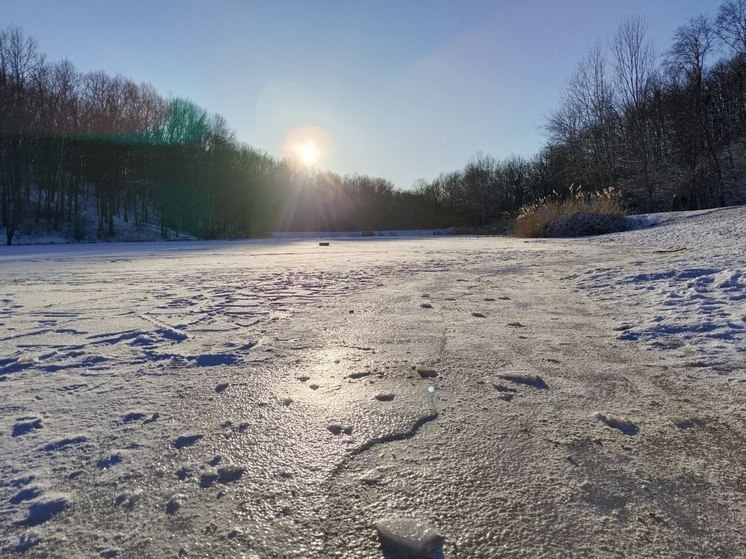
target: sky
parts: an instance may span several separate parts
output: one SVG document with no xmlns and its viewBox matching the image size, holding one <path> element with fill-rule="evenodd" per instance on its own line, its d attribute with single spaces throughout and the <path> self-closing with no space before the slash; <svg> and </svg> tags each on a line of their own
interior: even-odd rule
<svg viewBox="0 0 746 559">
<path fill-rule="evenodd" d="M 559 104 L 569 76 L 597 39 L 605 45 L 628 16 L 644 16 L 657 53 L 669 47 L 676 28 L 699 14 L 715 16 L 722 0 L 348 0 L 262 0 L 129 0 L 120 2 L 96 0 L 1 0 L 0 28 L 16 25 L 33 38 L 50 60 L 69 58 L 81 72 L 100 70 L 153 84 L 162 95 L 184 97 L 226 118 L 239 140 L 276 157 L 286 154 L 289 138 L 313 143 L 319 156 L 316 166 L 342 173 L 360 173 L 387 178 L 403 189 L 421 177 L 429 181 L 439 174 L 461 168 L 479 152 L 500 158 L 538 153 L 544 143 L 543 122 Z"/>
</svg>

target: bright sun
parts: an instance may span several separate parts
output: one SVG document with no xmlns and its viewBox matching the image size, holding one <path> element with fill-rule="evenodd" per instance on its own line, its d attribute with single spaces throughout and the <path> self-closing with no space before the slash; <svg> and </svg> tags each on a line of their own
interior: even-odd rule
<svg viewBox="0 0 746 559">
<path fill-rule="evenodd" d="M 311 125 L 303 125 L 297 127 L 289 132 L 285 137 L 283 144 L 283 156 L 288 159 L 306 167 L 310 169 L 319 165 L 327 158 L 330 152 L 331 144 L 331 140 L 328 133 L 320 127 Z"/>
<path fill-rule="evenodd" d="M 296 148 L 297 159 L 306 166 L 312 166 L 319 160 L 319 150 L 312 142 L 306 142 L 308 143 L 299 144 Z"/>
</svg>

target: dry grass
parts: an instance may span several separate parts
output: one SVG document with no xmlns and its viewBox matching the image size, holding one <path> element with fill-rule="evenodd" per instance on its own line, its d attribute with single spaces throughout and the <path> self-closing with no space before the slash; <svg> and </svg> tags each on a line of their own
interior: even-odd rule
<svg viewBox="0 0 746 559">
<path fill-rule="evenodd" d="M 602 234 L 625 230 L 627 226 L 625 217 L 626 212 L 621 202 L 621 194 L 611 186 L 599 192 L 583 192 L 580 187 L 570 186 L 570 196 L 560 199 L 558 194 L 541 198 L 537 202 L 520 208 L 512 235 L 519 237 L 570 237 Z"/>
</svg>

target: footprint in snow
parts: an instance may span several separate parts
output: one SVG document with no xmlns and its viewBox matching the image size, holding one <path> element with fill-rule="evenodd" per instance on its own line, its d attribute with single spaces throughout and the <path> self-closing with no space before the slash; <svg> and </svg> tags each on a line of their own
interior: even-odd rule
<svg viewBox="0 0 746 559">
<path fill-rule="evenodd" d="M 379 541 L 386 556 L 399 557 L 429 557 L 442 555 L 442 547 L 445 539 L 438 531 L 419 519 L 396 517 L 381 519 L 375 522 L 375 526 Z"/>
<path fill-rule="evenodd" d="M 212 486 L 216 482 L 220 483 L 224 485 L 237 481 L 242 477 L 246 470 L 242 467 L 233 465 L 229 465 L 219 468 L 214 472 L 209 472 L 203 473 L 200 477 L 200 487 L 205 488 Z"/>
<path fill-rule="evenodd" d="M 9 502 L 14 505 L 18 504 L 25 501 L 29 501 L 35 499 L 43 494 L 44 491 L 42 487 L 38 485 L 34 485 L 32 486 L 26 487 L 19 491 L 17 494 L 10 498 Z"/>
<path fill-rule="evenodd" d="M 13 427 L 12 432 L 12 437 L 15 437 L 23 435 L 33 430 L 43 428 L 42 419 L 38 417 L 22 417 L 17 419 L 17 421 Z"/>
<path fill-rule="evenodd" d="M 549 387 L 539 375 L 528 373 L 500 373 L 496 375 L 501 379 L 516 383 L 529 385 L 539 389 L 548 389 Z"/>
<path fill-rule="evenodd" d="M 53 451 L 64 450 L 71 446 L 83 443 L 89 440 L 87 436 L 83 435 L 76 435 L 55 440 L 49 443 L 41 448 L 45 451 Z"/>
<path fill-rule="evenodd" d="M 122 418 L 123 423 L 128 423 L 141 420 L 145 418 L 146 414 L 142 412 L 136 411 L 126 413 Z"/>
<path fill-rule="evenodd" d="M 695 427 L 695 422 L 690 419 L 682 417 L 671 417 L 671 421 L 673 425 L 682 430 L 686 429 L 690 429 Z"/>
<path fill-rule="evenodd" d="M 19 523 L 30 526 L 35 526 L 44 523 L 70 506 L 71 500 L 67 495 L 59 493 L 50 493 L 42 497 L 31 503 L 26 518 Z"/>
<path fill-rule="evenodd" d="M 349 435 L 353 432 L 353 428 L 349 426 L 347 427 L 343 427 L 337 424 L 330 424 L 327 428 L 333 435 L 337 436 L 343 433 Z"/>
<path fill-rule="evenodd" d="M 172 515 L 176 514 L 181 507 L 185 499 L 185 496 L 181 494 L 177 494 L 172 496 L 166 504 L 165 508 L 167 515 Z"/>
<path fill-rule="evenodd" d="M 178 436 L 174 441 L 173 446 L 178 449 L 193 445 L 203 438 L 204 435 L 196 433 L 186 433 Z"/>
<path fill-rule="evenodd" d="M 417 366 L 416 369 L 417 373 L 419 374 L 421 378 L 434 378 L 438 377 L 438 372 L 434 368 L 423 366 Z"/>
<path fill-rule="evenodd" d="M 111 454 L 109 457 L 103 458 L 97 462 L 97 467 L 101 470 L 105 470 L 110 468 L 120 463 L 124 460 L 123 456 L 120 454 Z"/>
<path fill-rule="evenodd" d="M 20 537 L 14 548 L 18 553 L 23 552 L 41 543 L 43 538 L 36 530 L 30 530 L 23 533 Z"/>
<path fill-rule="evenodd" d="M 630 421 L 613 415 L 598 412 L 594 414 L 594 418 L 610 427 L 618 430 L 626 435 L 633 436 L 639 433 L 639 427 Z"/>
</svg>

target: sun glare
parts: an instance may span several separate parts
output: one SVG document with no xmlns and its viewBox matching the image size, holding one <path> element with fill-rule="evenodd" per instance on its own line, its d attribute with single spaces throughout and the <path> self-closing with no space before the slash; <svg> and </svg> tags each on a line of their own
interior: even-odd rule
<svg viewBox="0 0 746 559">
<path fill-rule="evenodd" d="M 307 166 L 311 166 L 317 163 L 319 156 L 319 152 L 315 145 L 309 142 L 310 143 L 301 144 L 297 146 L 296 151 L 298 160 L 302 163 Z"/>
<path fill-rule="evenodd" d="M 283 148 L 283 155 L 288 159 L 309 168 L 319 165 L 323 162 L 330 152 L 331 142 L 329 135 L 325 130 L 316 126 L 308 125 L 304 125 L 291 130 L 285 137 Z"/>
</svg>

